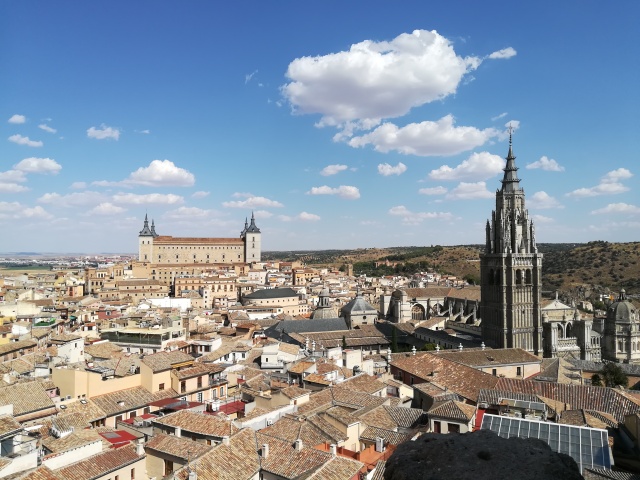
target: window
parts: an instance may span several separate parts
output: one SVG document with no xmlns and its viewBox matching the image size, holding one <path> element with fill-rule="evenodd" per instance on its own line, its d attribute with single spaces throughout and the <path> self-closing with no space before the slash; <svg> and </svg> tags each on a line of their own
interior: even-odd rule
<svg viewBox="0 0 640 480">
<path fill-rule="evenodd" d="M 201 376 L 197 378 L 197 388 L 202 388 L 202 378 Z"/>
<path fill-rule="evenodd" d="M 131 475 L 131 477 L 130 475 L 131 480 L 135 480 L 135 468 L 131 468 L 131 472 L 130 470 Z"/>
<path fill-rule="evenodd" d="M 516 370 L 516 374 L 517 376 L 521 376 L 522 375 L 521 368 L 522 367 L 517 367 Z"/>
<path fill-rule="evenodd" d="M 185 393 L 186 391 L 186 381 L 181 381 L 181 393 Z"/>
<path fill-rule="evenodd" d="M 497 376 L 497 369 L 493 368 L 495 369 L 492 369 L 492 374 L 493 376 Z"/>
<path fill-rule="evenodd" d="M 452 423 L 448 423 L 448 432 L 451 433 L 459 433 L 460 431 L 460 426 L 457 424 Z"/>
<path fill-rule="evenodd" d="M 221 397 L 224 396 L 224 386 L 221 386 L 220 389 L 220 395 Z"/>
</svg>

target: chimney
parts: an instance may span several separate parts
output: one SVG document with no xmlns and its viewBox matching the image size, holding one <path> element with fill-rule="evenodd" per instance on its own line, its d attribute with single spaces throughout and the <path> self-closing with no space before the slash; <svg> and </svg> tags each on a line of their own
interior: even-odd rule
<svg viewBox="0 0 640 480">
<path fill-rule="evenodd" d="M 190 471 L 188 475 L 188 480 L 197 480 L 197 472 L 193 471 Z"/>
<path fill-rule="evenodd" d="M 303 448 L 303 444 L 302 440 L 298 438 L 295 442 L 294 445 L 295 450 L 297 451 L 301 451 Z"/>
<path fill-rule="evenodd" d="M 330 448 L 330 452 L 333 457 L 335 457 L 337 454 L 337 445 L 335 444 L 331 444 L 329 448 Z"/>
<path fill-rule="evenodd" d="M 230 445 L 230 437 L 225 435 L 225 436 L 222 437 L 222 444 L 227 446 Z"/>
<path fill-rule="evenodd" d="M 175 427 L 174 432 L 174 436 L 179 437 L 181 437 L 181 427 Z"/>
<path fill-rule="evenodd" d="M 264 458 L 268 458 L 269 452 L 269 445 L 266 443 L 262 445 L 262 457 Z"/>
<path fill-rule="evenodd" d="M 483 341 L 481 344 L 481 349 L 484 351 L 486 347 L 485 343 Z"/>
<path fill-rule="evenodd" d="M 416 349 L 415 345 L 414 345 L 411 350 L 413 356 L 414 355 L 415 357 L 416 353 Z"/>
<path fill-rule="evenodd" d="M 144 455 L 145 452 L 143 443 L 143 439 L 138 439 L 137 443 L 136 444 L 136 453 L 139 457 L 140 456 Z"/>
<path fill-rule="evenodd" d="M 375 451 L 380 453 L 384 452 L 384 439 L 380 437 L 376 437 L 375 442 Z"/>
</svg>

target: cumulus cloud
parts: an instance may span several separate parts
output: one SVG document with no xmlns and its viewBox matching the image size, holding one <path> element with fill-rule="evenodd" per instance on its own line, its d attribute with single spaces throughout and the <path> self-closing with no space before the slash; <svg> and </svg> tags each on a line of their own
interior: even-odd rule
<svg viewBox="0 0 640 480">
<path fill-rule="evenodd" d="M 78 182 L 73 182 L 69 188 L 79 190 L 87 188 L 87 183 L 82 181 L 76 181 Z"/>
<path fill-rule="evenodd" d="M 476 199 L 493 198 L 494 194 L 487 190 L 485 181 L 470 183 L 461 182 L 452 190 L 446 195 L 446 199 L 457 200 L 469 200 Z"/>
<path fill-rule="evenodd" d="M 9 170 L 4 172 L 0 172 L 0 182 L 2 183 L 25 182 L 26 180 L 25 172 L 18 170 Z"/>
<path fill-rule="evenodd" d="M 153 186 L 180 186 L 184 187 L 191 186 L 195 183 L 195 178 L 193 174 L 186 170 L 176 166 L 171 160 L 153 160 L 148 167 L 141 167 L 137 170 L 131 173 L 129 177 L 124 182 L 132 185 Z"/>
<path fill-rule="evenodd" d="M 377 168 L 378 169 L 378 173 L 384 176 L 400 175 L 406 171 L 407 167 L 400 161 L 395 167 L 387 163 L 379 164 Z"/>
<path fill-rule="evenodd" d="M 335 195 L 345 199 L 349 199 L 352 200 L 360 198 L 360 193 L 358 188 L 354 186 L 348 186 L 342 185 L 336 188 L 333 188 L 325 185 L 318 187 L 312 187 L 306 194 L 313 195 Z"/>
<path fill-rule="evenodd" d="M 22 160 L 12 168 L 27 173 L 49 174 L 56 175 L 63 167 L 54 160 L 50 158 L 42 158 L 30 157 Z"/>
<path fill-rule="evenodd" d="M 205 191 L 197 191 L 192 194 L 192 198 L 194 198 L 198 199 L 207 197 L 210 193 L 211 192 Z"/>
<path fill-rule="evenodd" d="M 503 49 L 496 51 L 492 53 L 487 57 L 490 59 L 507 59 L 512 57 L 516 55 L 517 54 L 516 50 L 511 47 L 508 47 Z"/>
<path fill-rule="evenodd" d="M 399 127 L 392 123 L 384 123 L 369 133 L 351 138 L 347 143 L 354 148 L 362 147 L 371 144 L 376 151 L 386 153 L 390 151 L 420 156 L 451 156 L 481 146 L 494 137 L 500 137 L 503 132 L 494 128 L 488 128 L 483 130 L 467 126 L 456 127 L 453 115 L 448 115 L 435 122 L 427 121 L 419 123 L 412 123 L 403 127 Z"/>
<path fill-rule="evenodd" d="M 146 194 L 118 193 L 113 196 L 113 201 L 120 204 L 141 205 L 157 204 L 158 205 L 171 205 L 182 204 L 184 201 L 183 197 L 175 194 L 158 194 L 160 193 Z"/>
<path fill-rule="evenodd" d="M 50 219 L 54 216 L 45 210 L 40 206 L 36 206 L 34 207 L 28 207 L 23 209 L 20 213 L 20 217 L 16 217 L 18 218 L 41 219 Z"/>
<path fill-rule="evenodd" d="M 30 141 L 29 137 L 18 134 L 15 134 L 7 138 L 9 141 L 15 143 L 19 145 L 23 145 L 33 147 L 42 147 L 44 142 L 31 140 Z"/>
<path fill-rule="evenodd" d="M 541 169 L 547 171 L 551 171 L 560 172 L 565 170 L 565 168 L 559 165 L 556 160 L 550 158 L 543 156 L 537 161 L 526 165 L 526 169 Z"/>
<path fill-rule="evenodd" d="M 599 184 L 593 187 L 585 188 L 581 188 L 568 193 L 565 195 L 572 197 L 580 198 L 597 196 L 623 193 L 630 189 L 619 181 L 626 180 L 632 177 L 633 175 L 627 168 L 619 168 L 609 172 L 602 177 Z"/>
<path fill-rule="evenodd" d="M 188 218 L 195 219 L 193 218 L 202 219 L 208 217 L 213 213 L 218 213 L 208 209 L 203 209 L 196 207 L 189 207 L 183 206 L 176 209 L 171 210 L 165 213 L 164 216 L 165 218 L 177 220 L 185 220 L 183 219 Z"/>
<path fill-rule="evenodd" d="M 57 130 L 51 127 L 46 124 L 41 124 L 37 127 L 49 133 L 57 133 Z"/>
<path fill-rule="evenodd" d="M 333 165 L 329 165 L 323 168 L 320 174 L 324 176 L 331 176 L 348 169 L 348 165 L 335 164 Z"/>
<path fill-rule="evenodd" d="M 8 119 L 8 123 L 15 124 L 23 124 L 26 122 L 26 118 L 24 115 L 14 114 Z"/>
<path fill-rule="evenodd" d="M 340 125 L 350 121 L 378 122 L 382 118 L 391 118 L 405 115 L 412 108 L 444 98 L 454 93 L 465 75 L 478 67 L 481 62 L 479 57 L 462 57 L 456 54 L 450 41 L 434 31 L 416 30 L 411 33 L 404 33 L 390 41 L 376 41 L 368 40 L 352 45 L 349 50 L 322 56 L 297 58 L 289 64 L 286 75 L 291 81 L 281 87 L 282 93 L 292 106 L 296 113 L 307 114 L 315 113 L 323 115 L 319 125 Z"/>
<path fill-rule="evenodd" d="M 108 216 L 113 215 L 120 214 L 126 211 L 126 209 L 122 207 L 113 204 L 109 202 L 104 202 L 106 203 L 101 203 L 86 213 L 89 215 Z"/>
<path fill-rule="evenodd" d="M 302 221 L 318 221 L 322 218 L 318 215 L 314 214 L 303 211 L 299 214 L 298 214 L 297 218 Z"/>
<path fill-rule="evenodd" d="M 425 188 L 419 189 L 418 193 L 424 195 L 443 195 L 447 193 L 448 189 L 444 187 L 440 186 L 436 187 Z"/>
<path fill-rule="evenodd" d="M 100 127 L 90 127 L 87 131 L 87 137 L 100 140 L 105 139 L 109 139 L 118 140 L 121 133 L 119 129 L 108 126 L 102 123 Z"/>
<path fill-rule="evenodd" d="M 562 204 L 557 200 L 543 191 L 539 191 L 534 193 L 527 201 L 528 206 L 533 208 L 542 209 L 549 209 L 564 208 Z"/>
<path fill-rule="evenodd" d="M 452 214 L 448 212 L 412 212 L 403 205 L 393 207 L 388 210 L 388 214 L 394 216 L 402 217 L 402 223 L 406 225 L 417 225 L 421 223 L 425 220 L 450 220 L 454 218 Z"/>
<path fill-rule="evenodd" d="M 474 153 L 466 160 L 454 168 L 444 165 L 434 170 L 429 173 L 429 178 L 433 180 L 442 181 L 477 180 L 485 180 L 495 176 L 501 172 L 505 165 L 504 159 L 497 155 L 494 155 L 487 152 L 481 152 L 479 153 Z"/>
<path fill-rule="evenodd" d="M 24 186 L 16 183 L 14 183 L 0 182 L 0 193 L 19 193 L 24 192 L 29 190 L 30 189 Z"/>
<path fill-rule="evenodd" d="M 95 205 L 103 202 L 107 202 L 108 198 L 104 195 L 98 192 L 92 191 L 85 191 L 83 192 L 74 192 L 69 194 L 63 195 L 55 192 L 51 193 L 46 193 L 37 199 L 38 203 L 51 204 L 62 207 L 84 206 Z"/>
<path fill-rule="evenodd" d="M 590 213 L 593 215 L 604 214 L 628 214 L 635 215 L 640 214 L 640 207 L 634 205 L 623 203 L 614 203 L 612 204 L 608 204 L 606 207 L 594 210 Z"/>
<path fill-rule="evenodd" d="M 541 215 L 532 215 L 531 217 L 534 221 L 535 223 L 540 224 L 544 224 L 553 223 L 555 220 L 553 218 Z"/>
<path fill-rule="evenodd" d="M 264 208 L 283 207 L 283 204 L 277 201 L 269 199 L 265 197 L 259 196 L 250 196 L 245 200 L 237 201 L 233 201 L 223 202 L 223 206 L 227 208 Z"/>
</svg>

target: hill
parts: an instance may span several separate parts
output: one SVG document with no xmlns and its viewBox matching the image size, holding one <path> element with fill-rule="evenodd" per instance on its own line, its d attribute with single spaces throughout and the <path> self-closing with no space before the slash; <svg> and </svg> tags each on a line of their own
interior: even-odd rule
<svg viewBox="0 0 640 480">
<path fill-rule="evenodd" d="M 537 245 L 543 256 L 543 290 L 550 293 L 556 290 L 572 294 L 574 298 L 584 298 L 595 292 L 618 291 L 623 288 L 630 294 L 640 294 L 640 242 L 626 243 L 615 243 L 597 241 L 584 244 L 568 243 L 560 244 L 542 243 Z M 483 249 L 483 245 L 461 245 L 457 246 L 419 246 L 338 250 L 276 252 L 263 252 L 263 260 L 300 261 L 309 266 L 338 268 L 353 263 L 355 275 L 381 276 L 397 274 L 410 275 L 420 271 L 435 271 L 464 278 L 474 283 L 479 283 L 479 255 Z"/>
</svg>

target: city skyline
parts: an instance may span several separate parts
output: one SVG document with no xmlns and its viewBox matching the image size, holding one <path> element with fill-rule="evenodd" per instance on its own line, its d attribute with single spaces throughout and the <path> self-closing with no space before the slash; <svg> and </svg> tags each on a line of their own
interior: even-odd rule
<svg viewBox="0 0 640 480">
<path fill-rule="evenodd" d="M 594 2 L 541 3 L 505 8 L 503 2 L 445 4 L 362 2 L 309 4 L 303 13 L 294 2 L 228 4 L 193 2 L 186 8 L 165 2 L 113 2 L 106 4 L 17 2 L 0 6 L 3 29 L 0 122 L 0 226 L 4 229 L 3 251 L 86 252 L 135 252 L 145 213 L 162 236 L 237 237 L 252 211 L 263 234 L 263 251 L 482 243 L 508 149 L 508 127 L 513 128 L 513 150 L 539 242 L 637 241 L 640 230 L 640 203 L 637 192 L 638 120 L 638 63 L 631 60 L 640 35 L 635 25 L 640 7 L 629 0 L 612 7 Z"/>
</svg>

